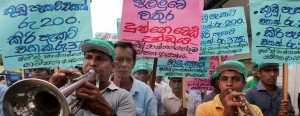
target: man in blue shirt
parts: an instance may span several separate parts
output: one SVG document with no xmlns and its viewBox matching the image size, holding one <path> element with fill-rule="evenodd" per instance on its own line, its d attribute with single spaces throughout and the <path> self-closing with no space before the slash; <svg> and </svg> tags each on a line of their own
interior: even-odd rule
<svg viewBox="0 0 300 116">
<path fill-rule="evenodd" d="M 157 102 L 153 93 L 153 92 L 149 86 L 142 82 L 134 78 L 131 74 L 136 62 L 136 55 L 137 53 L 133 47 L 134 46 L 130 43 L 126 42 L 118 42 L 114 44 L 115 51 L 114 66 L 114 73 L 115 74 L 111 75 L 110 80 L 113 80 L 116 85 L 128 91 L 132 94 L 135 103 L 137 114 L 139 116 L 157 116 Z"/>
<path fill-rule="evenodd" d="M 250 88 L 246 91 L 246 98 L 249 102 L 249 103 L 257 105 L 262 111 L 263 112 L 265 116 L 277 116 L 278 114 L 283 115 L 287 115 L 291 114 L 292 115 L 294 114 L 294 110 L 292 106 L 290 101 L 290 97 L 288 98 L 289 100 L 282 100 L 282 90 L 276 85 L 278 74 L 279 76 L 279 67 L 278 63 L 261 63 L 259 64 L 258 65 L 258 74 L 260 78 L 260 82 L 256 85 Z"/>
<path fill-rule="evenodd" d="M 1 116 L 5 115 L 3 113 L 2 105 L 3 101 L 3 98 L 5 94 L 8 89 L 8 87 L 2 84 L 0 84 L 0 109 L 1 107 L 0 112 L 0 116 Z"/>
</svg>

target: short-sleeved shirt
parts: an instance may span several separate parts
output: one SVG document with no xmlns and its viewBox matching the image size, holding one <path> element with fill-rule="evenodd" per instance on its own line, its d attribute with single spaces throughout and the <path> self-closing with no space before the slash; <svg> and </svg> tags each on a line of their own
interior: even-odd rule
<svg viewBox="0 0 300 116">
<path fill-rule="evenodd" d="M 162 100 L 163 108 L 163 115 L 171 115 L 177 112 L 180 108 L 182 104 L 182 100 L 175 96 L 173 92 L 171 92 L 163 96 Z M 196 103 L 193 97 L 192 97 L 187 94 L 186 95 L 186 104 L 187 112 L 187 116 L 195 116 L 195 113 Z"/>
<path fill-rule="evenodd" d="M 244 89 L 243 88 L 243 92 L 244 92 L 248 89 L 258 84 L 259 80 L 258 80 L 254 78 L 252 79 L 246 83 L 246 85 Z"/>
<path fill-rule="evenodd" d="M 196 116 L 220 116 L 222 115 L 224 111 L 224 107 L 220 99 L 220 94 L 216 95 L 212 101 L 209 101 L 201 104 L 197 107 L 196 112 Z M 263 114 L 261 110 L 256 106 L 251 104 L 251 105 L 254 110 L 258 115 L 259 116 L 263 116 Z"/>
<path fill-rule="evenodd" d="M 135 116 L 136 114 L 135 106 L 133 100 L 133 99 L 130 93 L 124 89 L 118 87 L 112 82 L 110 82 L 110 84 L 108 87 L 101 91 L 102 95 L 107 102 L 112 106 L 118 116 Z M 79 110 L 76 116 L 96 116 L 89 111 L 85 110 Z"/>
<path fill-rule="evenodd" d="M 130 92 L 133 98 L 136 108 L 137 116 L 157 116 L 157 104 L 156 97 L 155 97 L 153 92 L 151 88 L 143 82 L 140 81 L 134 78 L 135 77 L 131 75 L 130 78 L 133 80 L 132 87 L 130 90 Z M 112 80 L 113 78 L 113 74 L 112 74 L 109 80 Z"/>
<path fill-rule="evenodd" d="M 275 85 L 275 87 L 274 91 L 273 96 L 269 95 L 265 88 L 262 84 L 260 81 L 258 84 L 250 88 L 245 92 L 246 94 L 246 98 L 249 102 L 249 103 L 257 105 L 262 111 L 263 112 L 265 116 L 277 116 L 277 115 L 280 110 L 280 106 L 282 98 L 281 90 L 282 91 L 279 87 Z M 292 106 L 289 112 L 294 113 L 294 110 Z M 290 96 L 288 98 L 290 101 Z"/>
<path fill-rule="evenodd" d="M 5 94 L 8 89 L 8 87 L 2 84 L 0 84 L 0 109 L 1 107 L 0 112 L 0 116 L 1 116 L 5 115 L 3 113 L 2 105 L 3 101 L 3 98 Z"/>
</svg>

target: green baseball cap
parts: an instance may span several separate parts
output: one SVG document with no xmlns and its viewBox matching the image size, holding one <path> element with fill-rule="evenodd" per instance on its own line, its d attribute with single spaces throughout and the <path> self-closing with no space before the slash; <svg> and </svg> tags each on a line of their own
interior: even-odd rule
<svg viewBox="0 0 300 116">
<path fill-rule="evenodd" d="M 212 75 L 212 78 L 217 78 L 219 76 L 217 72 L 215 70 Z"/>
<path fill-rule="evenodd" d="M 277 63 L 259 63 L 258 65 L 258 69 L 259 71 L 264 68 L 267 67 L 271 66 L 276 67 L 280 68 L 279 67 L 279 64 Z"/>
<path fill-rule="evenodd" d="M 113 43 L 110 41 L 103 38 L 97 38 L 93 39 L 89 41 L 88 42 L 81 45 L 81 48 L 83 52 L 86 52 L 90 50 L 98 50 L 103 52 L 112 57 L 113 60 L 114 58 L 114 50 Z"/>
<path fill-rule="evenodd" d="M 217 72 L 218 76 L 219 76 L 222 71 L 228 70 L 232 70 L 236 71 L 240 73 L 245 77 L 243 78 L 246 78 L 247 73 L 244 63 L 236 60 L 228 60 L 226 61 L 225 61 L 220 65 L 216 67 L 215 71 Z"/>
<path fill-rule="evenodd" d="M 148 67 L 146 64 L 136 64 L 133 70 L 132 69 L 132 74 L 139 70 L 145 70 L 150 71 L 149 65 Z"/>
</svg>

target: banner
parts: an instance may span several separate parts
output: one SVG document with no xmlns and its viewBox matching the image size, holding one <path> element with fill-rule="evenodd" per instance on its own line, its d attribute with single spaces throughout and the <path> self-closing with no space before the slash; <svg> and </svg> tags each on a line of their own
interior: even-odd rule
<svg viewBox="0 0 300 116">
<path fill-rule="evenodd" d="M 80 45 L 88 41 L 92 36 L 90 5 L 89 1 L 85 0 L 67 0 L 59 1 L 47 0 L 43 1 L 39 0 L 0 0 L 0 9 L 1 13 L 0 18 L 0 32 L 2 32 L 0 35 L 4 65 L 5 69 L 14 69 L 44 67 L 61 66 L 82 63 L 83 53 L 81 52 Z"/>
<path fill-rule="evenodd" d="M 171 59 L 164 59 L 162 58 L 158 59 L 158 61 L 156 73 L 157 76 L 161 76 L 178 77 L 187 77 L 204 78 L 208 78 L 209 76 L 209 57 L 202 57 L 198 58 L 201 60 L 197 61 L 187 61 Z"/>
<path fill-rule="evenodd" d="M 201 44 L 201 48 L 200 56 L 218 56 L 222 55 L 239 54 L 248 53 L 249 51 L 249 47 L 247 30 L 247 26 L 245 18 L 244 9 L 243 7 L 233 7 L 231 8 L 225 8 L 209 10 L 204 11 L 204 13 L 202 19 L 202 25 Z"/>
<path fill-rule="evenodd" d="M 211 77 L 216 67 L 216 66 L 220 65 L 218 63 L 218 56 L 214 56 L 210 57 L 210 59 L 209 78 L 186 78 L 186 90 L 197 90 L 208 91 L 206 90 L 210 91 L 213 90 L 214 86 L 213 88 L 210 83 L 212 77 Z M 221 58 L 222 62 L 226 60 L 232 60 L 234 59 L 234 55 L 230 55 L 226 56 L 222 56 Z"/>
<path fill-rule="evenodd" d="M 168 1 L 164 0 L 129 0 L 123 3 L 123 7 L 121 23 L 121 30 L 120 35 L 121 41 L 124 41 L 133 43 L 138 53 L 138 56 L 148 57 L 163 58 L 182 60 L 198 61 L 199 59 L 200 34 L 201 30 L 201 22 L 203 7 L 203 0 L 172 0 Z"/>
<path fill-rule="evenodd" d="M 299 11 L 300 1 L 275 0 L 263 1 L 251 0 L 250 13 L 252 32 L 252 62 L 278 63 L 300 63 L 300 29 L 299 31 L 300 23 Z"/>
<path fill-rule="evenodd" d="M 117 43 L 115 42 L 119 41 L 117 33 L 110 33 L 100 32 L 96 32 L 95 34 L 95 38 L 104 38 L 104 39 L 112 41 L 113 43 Z"/>
</svg>

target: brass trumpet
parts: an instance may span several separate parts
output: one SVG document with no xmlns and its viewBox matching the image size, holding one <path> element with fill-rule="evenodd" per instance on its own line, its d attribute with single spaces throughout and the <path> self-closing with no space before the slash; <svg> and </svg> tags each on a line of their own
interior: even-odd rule
<svg viewBox="0 0 300 116">
<path fill-rule="evenodd" d="M 46 81 L 38 79 L 27 79 L 19 81 L 12 85 L 7 91 L 4 96 L 3 101 L 3 109 L 4 115 L 9 116 L 17 115 L 20 116 L 64 116 L 75 115 L 83 104 L 83 101 L 76 99 L 72 101 L 68 102 L 66 98 L 81 87 L 85 83 L 92 79 L 92 78 L 96 73 L 92 68 L 88 73 L 77 78 L 76 77 L 77 81 L 71 84 L 58 89 L 57 87 L 50 83 Z"/>
<path fill-rule="evenodd" d="M 233 101 L 237 102 L 241 102 L 245 103 L 246 106 L 250 113 L 250 116 L 258 116 L 258 115 L 254 110 L 253 108 L 248 101 L 244 98 L 233 98 Z M 249 115 L 245 113 L 245 108 L 243 107 L 237 107 L 237 109 L 239 116 L 249 116 Z M 232 89 L 228 89 L 229 93 L 230 92 L 234 91 Z"/>
</svg>

